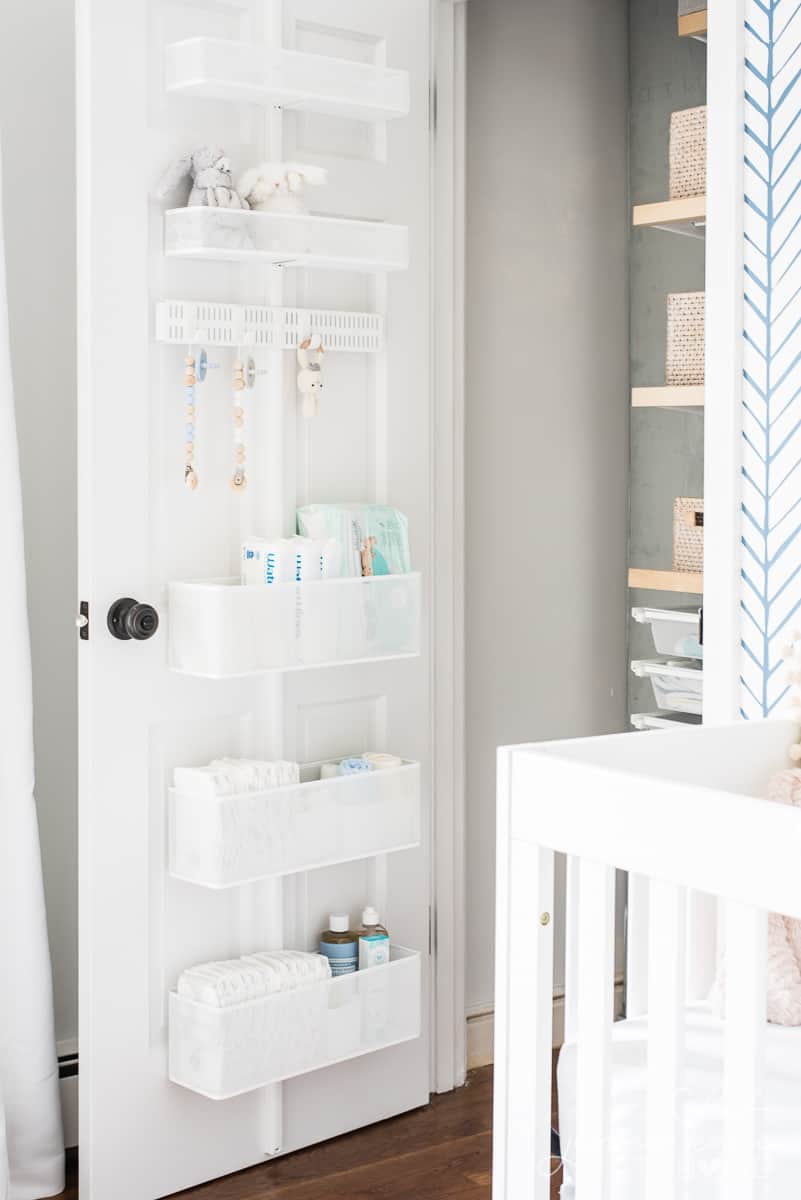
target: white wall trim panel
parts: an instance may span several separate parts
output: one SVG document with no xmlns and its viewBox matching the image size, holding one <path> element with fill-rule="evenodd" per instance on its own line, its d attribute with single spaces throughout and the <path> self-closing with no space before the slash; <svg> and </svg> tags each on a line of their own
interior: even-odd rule
<svg viewBox="0 0 801 1200">
<path fill-rule="evenodd" d="M 798 67 L 801 48 L 801 13 L 795 0 L 746 0 L 744 11 L 744 139 L 743 310 L 741 578 L 740 715 L 749 719 L 779 715 L 790 696 L 782 649 L 801 618 L 801 74 Z"/>
</svg>

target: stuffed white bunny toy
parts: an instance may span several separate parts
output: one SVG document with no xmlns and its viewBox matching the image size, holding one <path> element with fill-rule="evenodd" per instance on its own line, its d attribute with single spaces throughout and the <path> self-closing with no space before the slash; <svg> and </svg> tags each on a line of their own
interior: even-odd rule
<svg viewBox="0 0 801 1200">
<path fill-rule="evenodd" d="M 238 181 L 238 189 L 251 208 L 257 211 L 296 213 L 306 213 L 305 186 L 323 186 L 327 181 L 327 171 L 323 168 L 291 162 L 287 163 L 264 163 L 245 171 Z"/>
<path fill-rule="evenodd" d="M 162 198 L 175 191 L 182 183 L 191 182 L 191 187 L 186 202 L 188 206 L 204 206 L 234 209 L 247 209 L 249 205 L 234 187 L 230 162 L 222 149 L 204 145 L 174 162 L 164 175 L 157 189 L 158 198 Z"/>
</svg>

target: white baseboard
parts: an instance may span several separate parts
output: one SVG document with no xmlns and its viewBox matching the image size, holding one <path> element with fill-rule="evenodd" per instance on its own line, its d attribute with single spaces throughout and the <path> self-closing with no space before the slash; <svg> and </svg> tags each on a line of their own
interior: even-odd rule
<svg viewBox="0 0 801 1200">
<path fill-rule="evenodd" d="M 468 1014 L 466 1041 L 468 1071 L 490 1065 L 494 1062 L 494 1009 L 488 1008 Z M 552 1041 L 554 1048 L 560 1047 L 564 1039 L 564 993 L 555 993 L 553 1000 L 553 1013 L 552 1022 L 553 1036 Z M 615 987 L 615 1012 L 617 1016 L 622 1012 L 623 992 L 623 980 L 617 980 Z"/>
</svg>

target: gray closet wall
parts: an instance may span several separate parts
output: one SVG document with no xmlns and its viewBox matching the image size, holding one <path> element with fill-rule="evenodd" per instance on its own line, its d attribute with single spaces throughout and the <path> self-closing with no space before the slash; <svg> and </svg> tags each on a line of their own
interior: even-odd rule
<svg viewBox="0 0 801 1200">
<path fill-rule="evenodd" d="M 493 1002 L 495 755 L 497 745 L 621 730 L 626 724 L 626 569 L 629 406 L 628 292 L 628 111 L 627 8 L 625 0 L 563 0 L 557 5 L 518 0 L 469 0 L 467 82 L 467 748 L 467 1012 L 490 1008 Z"/>
</svg>

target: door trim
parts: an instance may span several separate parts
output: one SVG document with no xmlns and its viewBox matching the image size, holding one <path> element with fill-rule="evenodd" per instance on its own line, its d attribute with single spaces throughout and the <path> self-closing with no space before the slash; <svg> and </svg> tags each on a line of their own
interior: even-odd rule
<svg viewBox="0 0 801 1200">
<path fill-rule="evenodd" d="M 433 330 L 432 343 L 433 545 L 434 549 L 432 686 L 433 698 L 433 892 L 435 905 L 432 925 L 433 979 L 433 1029 L 432 1089 L 439 1093 L 463 1085 L 466 1072 L 465 983 L 465 617 L 464 548 L 465 544 L 464 449 L 465 86 L 466 6 L 459 0 L 437 0 L 433 6 L 432 125 Z"/>
</svg>

